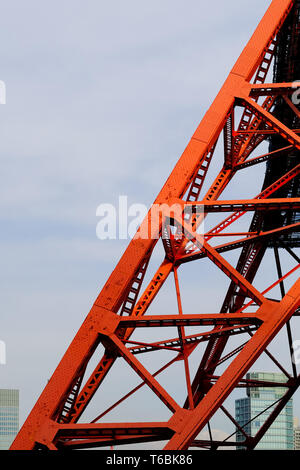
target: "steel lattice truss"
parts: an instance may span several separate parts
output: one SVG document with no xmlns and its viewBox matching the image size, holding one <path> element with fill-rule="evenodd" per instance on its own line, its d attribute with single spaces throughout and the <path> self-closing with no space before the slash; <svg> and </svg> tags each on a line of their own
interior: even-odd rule
<svg viewBox="0 0 300 470">
<path fill-rule="evenodd" d="M 290 97 L 295 90 L 293 83 L 265 83 L 275 54 L 278 35 L 286 21 L 294 14 L 296 2 L 289 0 L 274 0 L 233 68 L 221 90 L 200 124 L 157 198 L 155 204 L 178 204 L 183 209 L 188 207 L 188 216 L 164 213 L 160 221 L 158 238 L 140 238 L 139 234 L 152 224 L 150 211 L 96 300 L 92 308 L 41 395 L 14 442 L 11 449 L 62 448 L 75 449 L 158 441 L 166 441 L 165 449 L 187 449 L 191 447 L 216 448 L 234 443 L 199 439 L 199 434 L 208 424 L 216 412 L 221 410 L 245 437 L 244 446 L 253 449 L 300 385 L 300 379 L 295 364 L 291 362 L 292 373 L 288 372 L 267 348 L 282 329 L 287 329 L 289 353 L 293 355 L 291 318 L 299 315 L 300 299 L 300 278 L 286 291 L 284 281 L 296 272 L 300 265 L 299 257 L 283 241 L 288 234 L 297 234 L 300 230 L 300 222 L 282 226 L 273 219 L 273 228 L 264 230 L 262 223 L 266 215 L 300 211 L 300 197 L 278 197 L 279 193 L 300 175 L 300 162 L 286 171 L 262 191 L 259 187 L 251 199 L 221 200 L 222 194 L 230 185 L 234 187 L 238 174 L 255 165 L 258 174 L 264 171 L 262 163 L 283 159 L 287 152 L 300 152 L 300 126 L 292 127 L 275 116 L 276 103 L 283 99 L 299 120 L 300 113 Z M 286 376 L 286 394 L 274 406 L 268 419 L 254 436 L 249 436 L 235 421 L 223 404 L 236 387 L 267 386 L 273 384 L 245 379 L 246 373 L 262 354 L 267 354 Z M 204 259 L 213 264 L 229 278 L 230 285 L 220 312 L 212 314 L 204 313 L 185 314 L 182 304 L 179 274 L 181 265 Z M 141 383 L 89 423 L 80 422 L 81 416 L 117 360 L 126 362 L 141 379 Z M 107 423 L 103 419 L 107 413 L 143 388 L 150 388 L 171 413 L 167 421 L 144 422 L 142 414 L 140 422 Z M 168 278 L 173 276 L 178 308 L 174 315 L 146 314 Z M 180 405 L 159 382 L 160 375 L 179 361 L 183 364 L 183 376 L 177 380 L 186 383 L 186 399 Z M 261 291 L 252 283 L 269 246 L 273 246 L 276 262 L 272 284 Z M 167 350 L 173 354 L 172 359 L 155 372 L 150 373 L 140 360 L 146 352 L 159 354 Z M 152 253 L 161 238 L 166 255 L 147 286 L 143 283 Z M 224 156 L 217 176 L 204 195 L 203 188 L 216 147 L 222 143 Z M 274 150 L 259 155 L 259 145 L 273 137 L 280 137 L 282 145 Z M 200 344 L 205 346 L 195 374 L 190 372 L 190 357 Z M 294 264 L 292 268 L 283 273 L 279 254 L 284 246 Z M 235 224 L 252 211 L 253 219 L 248 231 L 235 230 Z M 204 220 L 207 228 L 211 214 L 220 221 L 202 235 L 196 230 Z M 103 354 L 93 372 L 86 373 L 90 361 L 98 353 L 99 345 L 103 346 Z M 147 332 L 157 328 L 166 338 L 160 341 L 147 341 Z M 234 250 L 240 250 L 238 265 L 234 267 L 224 256 Z M 240 346 L 225 354 L 225 349 L 232 338 L 242 337 Z M 146 341 L 134 340 L 134 333 L 146 328 Z M 280 288 L 281 299 L 270 298 L 268 293 L 276 286 Z M 175 337 L 167 337 L 168 326 L 177 329 Z M 218 368 L 221 364 L 227 367 L 218 375 Z M 186 328 L 193 328 L 193 334 L 187 334 Z M 300 25 L 296 21 L 296 34 Z"/>
</svg>

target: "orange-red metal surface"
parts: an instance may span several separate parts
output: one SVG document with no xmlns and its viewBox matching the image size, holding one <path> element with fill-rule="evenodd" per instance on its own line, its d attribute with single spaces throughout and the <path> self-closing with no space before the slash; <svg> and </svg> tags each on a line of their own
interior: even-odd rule
<svg viewBox="0 0 300 470">
<path fill-rule="evenodd" d="M 280 159 L 285 152 L 300 148 L 300 137 L 297 129 L 291 129 L 272 114 L 273 106 L 280 95 L 289 101 L 294 89 L 291 84 L 264 84 L 276 49 L 276 37 L 294 4 L 292 0 L 273 0 L 263 19 L 236 63 L 215 100 L 198 127 L 188 145 L 155 201 L 159 205 L 177 203 L 192 210 L 190 220 L 174 217 L 162 219 L 163 224 L 157 227 L 157 237 L 146 239 L 139 238 L 151 223 L 151 210 L 108 280 L 12 445 L 11 449 L 62 448 L 87 448 L 167 440 L 166 449 L 186 449 L 192 446 L 218 447 L 219 442 L 197 440 L 197 436 L 217 410 L 222 409 L 234 421 L 222 404 L 235 387 L 243 385 L 244 376 L 257 359 L 267 348 L 272 340 L 297 312 L 300 306 L 300 280 L 296 281 L 280 301 L 271 300 L 266 295 L 270 288 L 280 284 L 300 266 L 296 256 L 297 265 L 286 274 L 275 277 L 273 285 L 261 292 L 252 282 L 269 240 L 286 233 L 300 231 L 300 223 L 265 231 L 242 231 L 222 232 L 251 210 L 264 215 L 267 211 L 299 210 L 300 198 L 276 198 L 276 192 L 300 174 L 300 164 L 284 174 L 267 188 L 246 200 L 218 200 L 224 190 L 235 181 L 235 176 L 249 167 L 260 164 L 271 159 Z M 233 311 L 227 309 L 218 314 L 200 314 L 186 315 L 182 306 L 178 273 L 181 264 L 207 258 L 220 269 L 239 290 L 241 300 L 237 302 Z M 89 423 L 80 423 L 79 419 L 119 356 L 140 376 L 142 383 Z M 105 414 L 132 395 L 143 386 L 150 388 L 173 415 L 167 422 L 100 423 Z M 187 397 L 184 404 L 179 404 L 159 382 L 157 376 L 176 361 L 183 361 Z M 146 315 L 148 309 L 172 271 L 179 314 L 169 315 Z M 130 338 L 138 328 L 166 328 L 171 326 L 178 328 L 178 337 L 159 342 L 135 341 Z M 220 134 L 224 132 L 224 159 L 218 175 L 201 199 L 200 195 Z M 136 356 L 146 351 L 165 350 L 173 351 L 176 357 L 151 374 Z M 161 235 L 170 234 L 162 240 L 167 254 L 146 288 L 141 292 L 142 285 L 152 252 Z M 286 142 L 280 151 L 271 151 L 260 156 L 249 158 L 252 153 L 271 133 L 281 136 Z M 223 257 L 222 253 L 240 248 L 249 249 L 249 261 L 242 272 Z M 222 354 L 229 337 L 247 332 L 250 337 L 248 341 L 224 358 Z M 205 340 L 209 344 L 193 377 L 189 365 L 189 356 Z M 196 227 L 212 212 L 221 216 L 220 222 L 202 236 L 195 232 Z M 105 351 L 90 376 L 86 377 L 86 369 L 99 344 L 103 344 Z M 244 436 L 247 448 L 253 448 L 270 425 L 271 420 L 256 436 Z M 287 375 L 288 399 L 298 386 L 300 381 L 294 370 L 294 376 Z M 219 377 L 214 374 L 219 363 L 232 358 L 231 362 Z M 185 328 L 204 326 L 211 327 L 206 331 L 188 335 Z M 226 244 L 213 245 L 219 236 L 227 236 Z M 235 129 L 236 109 L 242 109 L 239 125 Z M 250 305 L 257 307 L 255 313 L 247 311 Z M 232 212 L 225 220 L 222 216 L 222 212 Z M 279 409 L 273 411 L 274 420 Z"/>
</svg>

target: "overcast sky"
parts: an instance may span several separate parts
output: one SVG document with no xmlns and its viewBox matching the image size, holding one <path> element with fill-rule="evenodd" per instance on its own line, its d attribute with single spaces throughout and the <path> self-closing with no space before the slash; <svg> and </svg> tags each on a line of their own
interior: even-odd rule
<svg viewBox="0 0 300 470">
<path fill-rule="evenodd" d="M 99 241 L 96 236 L 96 207 L 103 202 L 117 204 L 119 195 L 128 195 L 129 201 L 150 205 L 179 157 L 270 2 L 265 0 L 225 0 L 151 1 L 54 0 L 50 2 L 10 0 L 1 4 L 0 27 L 0 77 L 7 85 L 7 104 L 0 106 L 0 132 L 1 288 L 0 338 L 7 344 L 7 365 L 0 367 L 0 387 L 20 389 L 20 417 L 23 422 L 82 322 L 101 288 L 122 253 L 127 241 Z M 200 290 L 199 283 L 187 285 L 189 306 L 208 293 Z M 231 428 L 220 422 L 218 426 L 228 433 Z M 224 290 L 214 296 L 220 305 Z M 256 179 L 261 182 L 262 173 Z"/>
</svg>

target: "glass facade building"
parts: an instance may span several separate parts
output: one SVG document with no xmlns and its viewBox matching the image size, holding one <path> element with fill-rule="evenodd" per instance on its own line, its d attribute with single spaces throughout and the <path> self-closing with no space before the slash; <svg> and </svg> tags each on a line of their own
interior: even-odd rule
<svg viewBox="0 0 300 470">
<path fill-rule="evenodd" d="M 273 409 L 272 405 L 284 395 L 287 389 L 276 385 L 277 386 L 255 387 L 247 387 L 247 397 L 239 399 L 235 401 L 235 415 L 237 423 L 242 427 L 248 435 L 254 437 L 271 413 Z M 275 450 L 294 450 L 293 402 L 292 398 L 287 404 L 256 447 L 256 449 Z M 247 379 L 281 383 L 287 381 L 286 375 L 279 373 L 254 372 L 247 374 Z M 237 442 L 242 442 L 245 436 L 239 431 L 237 433 Z M 237 449 L 243 449 L 243 447 L 238 446 Z"/>
<path fill-rule="evenodd" d="M 19 429 L 19 390 L 5 389 L 0 389 L 0 450 L 8 450 L 14 439 Z"/>
</svg>

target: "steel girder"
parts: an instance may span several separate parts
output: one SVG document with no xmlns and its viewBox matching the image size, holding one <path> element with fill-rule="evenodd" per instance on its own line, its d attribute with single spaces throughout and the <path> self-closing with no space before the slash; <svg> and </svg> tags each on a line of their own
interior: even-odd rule
<svg viewBox="0 0 300 470">
<path fill-rule="evenodd" d="M 263 231 L 261 221 L 267 212 L 299 210 L 300 198 L 276 198 L 276 192 L 299 176 L 300 164 L 287 171 L 265 189 L 249 199 L 220 200 L 223 191 L 234 183 L 239 172 L 256 165 L 259 173 L 261 163 L 280 158 L 292 150 L 300 150 L 299 129 L 289 127 L 272 113 L 277 100 L 284 98 L 289 105 L 294 88 L 292 83 L 264 84 L 276 51 L 277 36 L 296 3 L 290 0 L 274 0 L 233 68 L 215 100 L 198 127 L 155 201 L 158 206 L 176 204 L 189 210 L 189 218 L 163 214 L 155 236 L 147 239 L 139 237 L 151 224 L 153 215 L 150 211 L 97 298 L 93 306 L 13 443 L 11 449 L 61 448 L 76 449 L 161 441 L 166 441 L 165 449 L 187 449 L 191 447 L 216 448 L 237 443 L 198 439 L 198 435 L 218 410 L 222 410 L 245 437 L 244 446 L 253 449 L 300 384 L 295 365 L 291 375 L 267 348 L 284 326 L 290 327 L 291 317 L 299 315 L 300 299 L 300 279 L 285 292 L 283 283 L 287 277 L 295 273 L 300 265 L 298 256 L 290 250 L 296 265 L 283 275 L 278 252 L 275 251 L 277 267 L 274 282 L 262 292 L 252 284 L 269 242 L 278 240 L 282 234 L 299 232 L 300 223 Z M 287 393 L 275 407 L 267 421 L 255 436 L 247 435 L 224 406 L 225 400 L 236 387 L 259 386 L 258 382 L 247 381 L 244 377 L 254 363 L 265 352 L 286 376 Z M 230 286 L 220 313 L 184 314 L 178 275 L 181 264 L 206 258 L 229 278 Z M 88 424 L 78 421 L 119 357 L 141 377 L 142 382 Z M 172 417 L 167 421 L 147 422 L 102 423 L 103 417 L 143 387 L 149 387 L 168 409 Z M 148 309 L 171 273 L 173 275 L 179 313 L 172 315 L 146 315 Z M 182 361 L 187 392 L 185 401 L 181 406 L 156 378 L 178 361 Z M 138 360 L 138 355 L 156 351 L 169 351 L 175 356 L 153 374 Z M 218 175 L 203 196 L 203 187 L 221 133 L 223 133 L 224 156 Z M 169 327 L 177 328 L 178 336 L 155 342 L 134 340 L 134 333 L 141 329 L 158 329 L 162 332 Z M 160 237 L 164 243 L 165 257 L 147 286 L 141 291 L 153 250 Z M 278 135 L 284 142 L 282 148 L 249 158 L 270 135 Z M 192 377 L 189 361 L 191 353 L 202 343 L 207 344 L 196 372 Z M 201 236 L 196 230 L 204 218 L 207 222 L 211 213 L 220 214 L 221 221 Z M 249 230 L 227 231 L 250 210 L 255 214 Z M 100 343 L 105 351 L 93 371 L 88 377 L 86 370 Z M 227 251 L 242 249 L 236 268 L 221 255 Z M 225 348 L 230 339 L 242 335 L 248 339 L 224 356 Z M 271 299 L 266 294 L 276 286 L 281 288 L 282 300 Z M 227 361 L 228 365 L 219 376 L 216 369 Z M 226 237 L 226 243 L 214 244 L 219 237 Z M 186 327 L 195 327 L 195 334 L 187 334 Z M 242 112 L 237 126 L 236 119 L 238 109 Z M 293 353 L 289 328 L 290 353 Z M 224 220 L 222 212 L 231 212 Z M 297 106 L 291 106 L 297 116 Z"/>
</svg>

